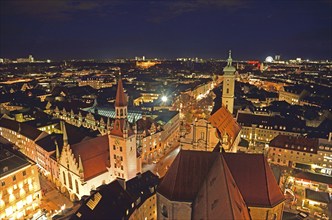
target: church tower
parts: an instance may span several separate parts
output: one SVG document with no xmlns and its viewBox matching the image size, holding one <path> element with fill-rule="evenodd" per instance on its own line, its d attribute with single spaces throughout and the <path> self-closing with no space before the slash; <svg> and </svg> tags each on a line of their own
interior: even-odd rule
<svg viewBox="0 0 332 220">
<path fill-rule="evenodd" d="M 119 78 L 118 83 L 115 104 L 115 109 L 116 117 L 113 125 L 108 135 L 110 148 L 110 160 L 111 164 L 110 169 L 112 177 L 113 179 L 118 177 L 127 180 L 135 177 L 138 172 L 141 172 L 139 163 L 139 159 L 137 159 L 136 134 L 130 125 L 127 118 L 128 114 L 127 109 L 127 98 L 124 92 L 122 80 L 123 79 Z"/>
<path fill-rule="evenodd" d="M 233 115 L 234 101 L 234 97 L 235 79 L 235 75 L 236 69 L 232 65 L 231 51 L 229 51 L 229 57 L 227 61 L 227 66 L 223 68 L 224 73 L 223 78 L 222 100 L 222 105 L 225 106 Z"/>
</svg>

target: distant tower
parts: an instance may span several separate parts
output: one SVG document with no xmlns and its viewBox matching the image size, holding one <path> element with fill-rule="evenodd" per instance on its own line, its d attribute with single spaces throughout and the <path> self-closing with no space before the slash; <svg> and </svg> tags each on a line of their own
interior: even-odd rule
<svg viewBox="0 0 332 220">
<path fill-rule="evenodd" d="M 30 63 L 33 63 L 34 61 L 34 59 L 32 55 L 29 55 L 29 59 L 28 57 Z"/>
<path fill-rule="evenodd" d="M 233 115 L 234 99 L 235 77 L 236 68 L 232 66 L 232 64 L 231 51 L 229 51 L 229 57 L 227 61 L 227 66 L 223 68 L 224 74 L 223 84 L 222 95 L 222 105 L 224 105 Z"/>
<path fill-rule="evenodd" d="M 141 172 L 140 167 L 140 161 L 137 156 L 136 135 L 134 131 L 131 127 L 128 121 L 127 116 L 127 98 L 123 88 L 122 80 L 121 77 L 118 81 L 118 83 L 115 104 L 115 109 L 116 117 L 113 125 L 109 133 L 110 154 L 111 168 L 111 174 L 113 178 L 122 178 L 127 180 L 135 177 L 138 172 Z"/>
</svg>

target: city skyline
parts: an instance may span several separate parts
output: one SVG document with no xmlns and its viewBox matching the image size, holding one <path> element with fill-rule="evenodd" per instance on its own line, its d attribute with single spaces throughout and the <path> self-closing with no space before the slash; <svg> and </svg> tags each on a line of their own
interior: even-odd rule
<svg viewBox="0 0 332 220">
<path fill-rule="evenodd" d="M 229 49 L 233 51 L 235 59 L 253 59 L 264 60 L 267 56 L 281 55 L 281 59 L 287 59 L 299 57 L 303 59 L 332 59 L 332 41 L 332 17 L 330 13 L 332 5 L 329 1 L 285 1 L 279 2 L 239 1 L 164 1 L 160 2 L 146 1 L 135 2 L 131 1 L 41 1 L 1 1 L 0 27 L 2 35 L 0 39 L 0 58 L 6 58 L 25 57 L 31 54 L 38 59 L 50 59 L 54 60 L 71 59 L 99 59 L 124 58 L 139 56 L 166 58 L 187 57 L 216 58 L 222 58 Z"/>
</svg>

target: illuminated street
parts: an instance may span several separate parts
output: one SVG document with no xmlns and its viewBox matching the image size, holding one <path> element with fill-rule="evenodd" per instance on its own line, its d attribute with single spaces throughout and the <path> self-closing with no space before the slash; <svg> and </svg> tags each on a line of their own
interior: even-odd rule
<svg viewBox="0 0 332 220">
<path fill-rule="evenodd" d="M 51 213 L 54 213 L 59 210 L 73 207 L 73 203 L 56 189 L 54 184 L 47 180 L 43 175 L 39 175 L 40 180 L 41 188 L 44 193 L 42 197 L 42 204 L 40 208 L 43 210 L 44 208 L 47 212 Z"/>
</svg>

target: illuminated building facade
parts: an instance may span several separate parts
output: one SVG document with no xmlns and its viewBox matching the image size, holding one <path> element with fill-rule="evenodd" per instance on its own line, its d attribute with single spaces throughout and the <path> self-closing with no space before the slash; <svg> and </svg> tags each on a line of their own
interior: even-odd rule
<svg viewBox="0 0 332 220">
<path fill-rule="evenodd" d="M 278 116 L 262 115 L 258 115 L 250 113 L 244 112 L 238 112 L 237 117 L 237 122 L 242 128 L 241 134 L 241 138 L 247 140 L 251 145 L 265 147 L 269 144 L 272 139 L 281 134 L 281 135 L 298 136 L 305 133 L 305 122 L 297 119 L 282 118 Z"/>
<path fill-rule="evenodd" d="M 313 169 L 320 169 L 320 172 L 332 175 L 332 149 L 331 132 L 330 135 L 330 139 L 307 138 L 302 136 L 298 137 L 289 136 L 283 135 L 279 135 L 272 140 L 271 140 L 268 152 L 268 157 L 270 162 L 276 164 L 286 166 L 295 167 L 297 163 L 309 165 Z"/>
<path fill-rule="evenodd" d="M 128 103 L 126 94 L 124 92 L 122 81 L 121 77 L 118 82 L 115 105 L 116 117 L 113 125 L 111 129 L 108 134 L 110 153 L 111 162 L 110 167 L 110 171 L 113 178 L 117 178 L 130 179 L 136 176 L 137 173 L 141 172 L 141 158 L 138 154 L 136 139 L 137 128 L 135 124 L 133 129 L 129 123 L 127 116 L 128 114 L 127 107 Z"/>
<path fill-rule="evenodd" d="M 13 151 L 4 147 L 0 147 L 0 182 L 1 186 L 0 195 L 0 219 L 21 219 L 31 217 L 39 207 L 41 198 L 41 193 L 39 180 L 37 166 L 32 162 L 31 162 L 18 152 Z"/>
</svg>

